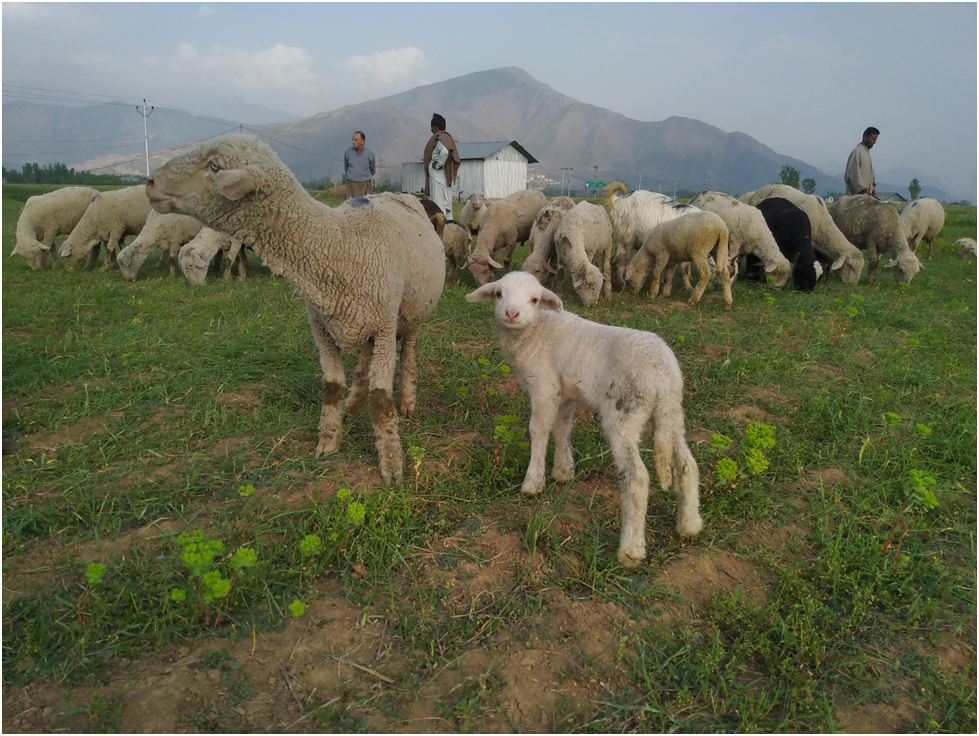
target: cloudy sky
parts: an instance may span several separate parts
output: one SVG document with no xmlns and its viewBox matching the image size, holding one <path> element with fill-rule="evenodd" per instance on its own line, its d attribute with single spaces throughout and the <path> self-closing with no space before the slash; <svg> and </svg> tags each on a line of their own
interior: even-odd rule
<svg viewBox="0 0 979 736">
<path fill-rule="evenodd" d="M 909 167 L 941 181 L 953 195 L 976 201 L 977 143 L 976 3 L 437 3 L 3 3 L 3 101 L 43 95 L 59 100 L 69 91 L 87 102 L 120 99 L 203 112 L 209 98 L 230 96 L 303 117 L 477 71 L 515 65 L 562 94 L 646 122 L 674 116 L 696 118 L 728 132 L 742 131 L 777 151 L 837 175 L 868 124 L 883 131 L 872 155 L 877 171 Z"/>
</svg>

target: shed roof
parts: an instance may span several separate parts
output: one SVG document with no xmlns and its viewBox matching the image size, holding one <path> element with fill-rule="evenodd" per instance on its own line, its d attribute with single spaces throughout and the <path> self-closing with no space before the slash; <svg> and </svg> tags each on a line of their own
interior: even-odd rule
<svg viewBox="0 0 979 736">
<path fill-rule="evenodd" d="M 507 146 L 512 146 L 520 153 L 527 158 L 528 163 L 538 163 L 538 160 L 534 157 L 516 141 L 482 142 L 475 142 L 471 143 L 457 142 L 457 149 L 462 160 L 471 159 L 484 159 L 498 152 Z"/>
</svg>

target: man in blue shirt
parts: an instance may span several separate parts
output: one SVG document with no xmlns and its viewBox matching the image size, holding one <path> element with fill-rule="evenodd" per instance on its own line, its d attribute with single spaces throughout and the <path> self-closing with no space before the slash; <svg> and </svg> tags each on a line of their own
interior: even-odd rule
<svg viewBox="0 0 979 736">
<path fill-rule="evenodd" d="M 365 147 L 366 137 L 362 131 L 355 131 L 352 137 L 353 145 L 344 153 L 344 172 L 346 179 L 345 195 L 346 199 L 365 196 L 372 192 L 372 183 L 375 172 L 375 158 L 373 153 Z"/>
</svg>

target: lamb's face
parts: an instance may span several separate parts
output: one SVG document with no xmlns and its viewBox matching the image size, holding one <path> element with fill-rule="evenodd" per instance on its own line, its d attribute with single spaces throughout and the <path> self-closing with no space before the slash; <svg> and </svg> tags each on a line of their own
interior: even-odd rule
<svg viewBox="0 0 979 736">
<path fill-rule="evenodd" d="M 545 288 L 530 274 L 523 272 L 510 272 L 498 280 L 484 285 L 466 297 L 469 302 L 495 300 L 495 318 L 501 329 L 512 330 L 523 330 L 537 322 L 540 308 L 547 308 L 562 312 L 563 307 L 561 300 L 552 292 Z"/>
</svg>

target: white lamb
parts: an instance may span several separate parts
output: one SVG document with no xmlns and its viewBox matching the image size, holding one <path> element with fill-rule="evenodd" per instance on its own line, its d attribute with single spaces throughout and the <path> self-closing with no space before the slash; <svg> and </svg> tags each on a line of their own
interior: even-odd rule
<svg viewBox="0 0 979 736">
<path fill-rule="evenodd" d="M 482 193 L 477 191 L 472 193 L 467 200 L 460 213 L 458 221 L 461 225 L 469 230 L 471 235 L 475 235 L 478 231 L 480 225 L 488 210 L 490 202 Z"/>
<path fill-rule="evenodd" d="M 634 294 L 640 290 L 647 276 L 652 271 L 650 296 L 654 298 L 660 293 L 661 285 L 663 296 L 668 297 L 671 292 L 673 269 L 683 262 L 693 262 L 700 276 L 689 301 L 691 305 L 699 302 L 712 276 L 709 257 L 713 256 L 717 264 L 728 264 L 728 230 L 722 218 L 715 213 L 698 211 L 663 223 L 654 228 L 639 251 L 628 266 L 624 278 L 629 291 Z M 732 302 L 730 283 L 731 274 L 729 269 L 721 267 L 716 269 L 721 284 L 726 308 L 730 309 Z"/>
<path fill-rule="evenodd" d="M 225 280 L 230 279 L 233 266 L 238 263 L 238 280 L 244 280 L 247 274 L 247 257 L 240 241 L 229 236 L 203 226 L 196 237 L 179 249 L 178 262 L 181 270 L 188 282 L 193 286 L 202 285 L 216 260 L 225 257 L 223 276 Z"/>
<path fill-rule="evenodd" d="M 448 277 L 454 280 L 458 279 L 460 270 L 470 257 L 471 251 L 471 235 L 468 229 L 455 220 L 449 220 L 445 222 L 442 237 L 443 246 L 449 269 Z"/>
<path fill-rule="evenodd" d="M 70 234 L 81 219 L 90 203 L 99 193 L 92 187 L 66 187 L 48 193 L 32 196 L 26 202 L 17 222 L 16 243 L 11 255 L 21 255 L 34 270 L 47 269 L 49 252 L 52 267 L 58 256 L 58 249 L 52 250 L 57 236 Z"/>
<path fill-rule="evenodd" d="M 532 250 L 521 266 L 521 270 L 533 274 L 541 283 L 545 282 L 545 273 L 556 273 L 557 260 L 555 256 L 553 237 L 564 213 L 575 207 L 574 201 L 568 197 L 558 196 L 551 200 L 547 204 L 537 215 L 532 225 L 528 241 Z"/>
<path fill-rule="evenodd" d="M 848 240 L 835 224 L 824 201 L 818 196 L 806 194 L 793 187 L 779 184 L 769 184 L 754 192 L 748 199 L 749 204 L 756 205 L 762 200 L 774 197 L 785 199 L 803 210 L 810 219 L 811 229 L 811 242 L 814 250 L 825 257 L 830 263 L 829 270 L 834 273 L 845 283 L 857 283 L 864 266 L 864 257 L 858 248 Z"/>
<path fill-rule="evenodd" d="M 698 497 L 699 470 L 686 442 L 682 404 L 683 378 L 676 358 L 664 341 L 653 333 L 599 324 L 564 311 L 561 300 L 528 273 L 513 272 L 466 295 L 469 302 L 495 300 L 495 315 L 503 353 L 531 400 L 530 461 L 520 492 L 534 496 L 544 489 L 546 456 L 550 433 L 555 443 L 551 477 L 562 484 L 571 480 L 575 471 L 570 440 L 576 404 L 583 405 L 599 416 L 619 471 L 621 532 L 617 559 L 628 568 L 638 566 L 646 556 L 645 524 L 650 478 L 639 451 L 640 439 L 653 426 L 653 463 L 662 489 L 673 489 L 678 499 L 677 533 L 686 538 L 702 531 Z"/>
<path fill-rule="evenodd" d="M 612 239 L 611 223 L 604 207 L 582 200 L 563 215 L 553 237 L 554 246 L 560 263 L 571 274 L 573 288 L 586 307 L 594 307 L 600 296 L 607 300 L 611 298 L 611 273 Z M 602 258 L 602 269 L 597 268 L 598 257 Z"/>
<path fill-rule="evenodd" d="M 742 254 L 755 256 L 760 260 L 772 286 L 779 289 L 786 283 L 792 272 L 792 265 L 782 253 L 761 212 L 756 208 L 739 201 L 730 195 L 720 192 L 711 191 L 698 193 L 687 204 L 716 214 L 723 220 L 728 229 L 728 257 L 732 262 L 737 260 Z"/>
<path fill-rule="evenodd" d="M 403 473 L 403 458 L 393 392 L 398 337 L 402 339 L 400 362 L 400 409 L 407 414 L 414 410 L 417 399 L 418 365 L 417 356 L 420 328 L 440 298 L 445 278 L 444 248 L 416 196 L 387 194 L 351 199 L 335 209 L 315 201 L 268 146 L 249 136 L 228 133 L 170 160 L 147 179 L 146 193 L 157 212 L 188 214 L 210 227 L 251 245 L 270 266 L 294 283 L 306 301 L 307 313 L 320 355 L 323 402 L 315 456 L 335 452 L 340 441 L 343 412 L 358 412 L 369 404 L 381 477 L 386 484 L 400 483 Z M 349 395 L 344 399 L 347 390 L 341 351 L 356 351 L 359 355 Z"/>
<path fill-rule="evenodd" d="M 468 262 L 468 266 L 478 284 L 484 284 L 493 277 L 492 269 L 509 268 L 515 247 L 528 239 L 535 217 L 547 203 L 547 197 L 539 190 L 521 190 L 493 204 L 488 210 L 479 227 L 476 246 L 473 250 Z M 502 265 L 491 257 L 494 252 L 502 249 L 507 251 Z"/>
<path fill-rule="evenodd" d="M 139 235 L 150 211 L 150 204 L 142 184 L 117 190 L 101 192 L 92 200 L 81 219 L 61 246 L 60 255 L 66 259 L 66 267 L 73 267 L 79 258 L 86 255 L 99 243 L 106 243 L 106 253 L 102 270 L 107 270 L 115 261 L 120 247 L 128 235 Z"/>
<path fill-rule="evenodd" d="M 928 258 L 931 259 L 935 240 L 942 230 L 945 222 L 945 211 L 941 203 L 931 198 L 922 198 L 911 202 L 901 211 L 900 219 L 910 249 L 915 255 L 920 242 L 928 242 Z"/>
<path fill-rule="evenodd" d="M 957 247 L 957 255 L 961 258 L 977 258 L 977 244 L 976 240 L 969 238 L 959 238 L 953 245 Z"/>
<path fill-rule="evenodd" d="M 640 190 L 629 193 L 625 184 L 620 181 L 614 181 L 605 188 L 606 202 L 616 244 L 616 251 L 613 258 L 615 286 L 621 288 L 625 281 L 625 272 L 630 262 L 655 227 L 663 222 L 699 211 L 698 208 L 682 204 L 664 194 Z"/>
<path fill-rule="evenodd" d="M 922 267 L 918 259 L 908 246 L 898 212 L 894 206 L 867 194 L 845 196 L 835 203 L 830 211 L 833 221 L 849 241 L 868 252 L 868 282 L 875 282 L 881 253 L 889 254 L 891 260 L 885 266 L 891 268 L 894 279 L 900 283 L 909 283 Z"/>
<path fill-rule="evenodd" d="M 118 262 L 123 278 L 130 281 L 135 280 L 137 273 L 154 247 L 162 250 L 161 263 L 169 264 L 169 277 L 173 276 L 180 248 L 195 238 L 202 228 L 201 222 L 192 217 L 176 214 L 162 214 L 151 210 L 142 229 L 133 242 L 121 250 L 118 255 Z"/>
</svg>

